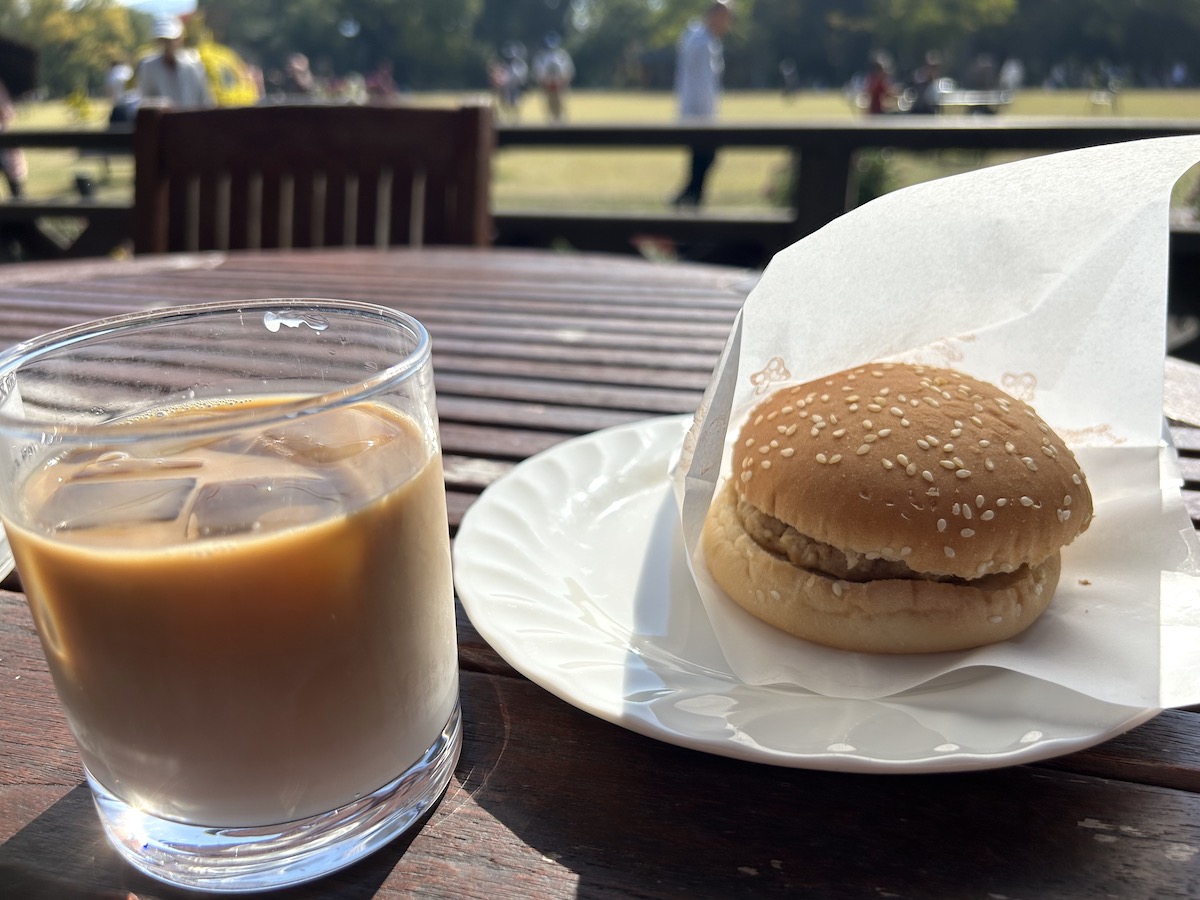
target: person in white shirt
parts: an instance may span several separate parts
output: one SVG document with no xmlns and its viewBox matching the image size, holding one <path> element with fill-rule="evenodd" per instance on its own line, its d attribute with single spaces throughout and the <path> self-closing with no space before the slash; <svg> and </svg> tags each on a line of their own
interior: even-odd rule
<svg viewBox="0 0 1200 900">
<path fill-rule="evenodd" d="M 175 107 L 210 107 L 215 105 L 203 64 L 195 51 L 182 48 L 183 27 L 179 19 L 171 15 L 155 19 L 153 35 L 160 45 L 160 53 L 143 58 L 137 68 L 137 86 L 142 102 L 151 105 L 167 105 Z"/>
<path fill-rule="evenodd" d="M 561 39 L 557 33 L 551 32 L 544 37 L 544 49 L 535 57 L 533 66 L 535 78 L 545 94 L 549 115 L 552 121 L 559 122 L 564 118 L 564 96 L 575 74 L 572 57 L 561 45 Z"/>
<path fill-rule="evenodd" d="M 682 120 L 711 120 L 716 114 L 717 101 L 721 90 L 724 67 L 722 39 L 732 27 L 733 15 L 729 0 L 713 0 L 702 19 L 691 22 L 683 33 L 677 46 L 675 90 Z M 715 159 L 715 150 L 711 148 L 693 147 L 688 182 L 672 202 L 677 206 L 698 206 L 702 201 L 706 176 Z"/>
</svg>

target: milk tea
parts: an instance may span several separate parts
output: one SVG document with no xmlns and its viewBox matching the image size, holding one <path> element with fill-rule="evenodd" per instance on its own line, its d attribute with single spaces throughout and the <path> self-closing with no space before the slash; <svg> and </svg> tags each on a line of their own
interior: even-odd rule
<svg viewBox="0 0 1200 900">
<path fill-rule="evenodd" d="M 439 735 L 457 702 L 457 659 L 447 520 L 440 460 L 411 421 L 379 404 L 363 403 L 206 441 L 169 442 L 137 457 L 118 447 L 52 459 L 23 484 L 23 520 L 4 522 L 52 674 L 88 770 L 107 790 L 144 812 L 199 825 L 246 826 L 282 823 L 337 808 L 386 784 L 414 763 Z M 170 417 L 225 416 L 256 401 L 167 410 L 162 431 L 170 432 Z"/>
</svg>

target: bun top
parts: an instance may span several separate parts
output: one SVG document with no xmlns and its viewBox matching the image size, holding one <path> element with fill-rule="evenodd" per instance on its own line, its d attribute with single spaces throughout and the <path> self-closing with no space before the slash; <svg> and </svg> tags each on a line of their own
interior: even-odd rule
<svg viewBox="0 0 1200 900">
<path fill-rule="evenodd" d="M 1089 527 L 1093 509 L 1089 487 L 1070 449 L 1029 406 L 990 384 L 949 369 L 880 362 L 777 390 L 751 412 L 734 448 L 734 484 L 739 497 L 805 535 L 845 551 L 902 562 L 915 572 L 972 578 L 1043 562 Z"/>
</svg>

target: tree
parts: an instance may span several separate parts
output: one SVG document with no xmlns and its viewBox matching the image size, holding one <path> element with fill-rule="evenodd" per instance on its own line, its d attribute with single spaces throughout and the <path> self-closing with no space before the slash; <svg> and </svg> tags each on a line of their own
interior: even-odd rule
<svg viewBox="0 0 1200 900">
<path fill-rule="evenodd" d="M 129 58 L 139 43 L 139 35 L 145 34 L 145 24 L 136 25 L 134 15 L 127 8 L 109 0 L 28 0 L 27 4 L 15 3 L 2 15 L 15 36 L 38 49 L 41 82 L 51 95 L 60 96 L 79 90 L 90 93 L 102 90 L 105 76 L 113 59 Z"/>
</svg>

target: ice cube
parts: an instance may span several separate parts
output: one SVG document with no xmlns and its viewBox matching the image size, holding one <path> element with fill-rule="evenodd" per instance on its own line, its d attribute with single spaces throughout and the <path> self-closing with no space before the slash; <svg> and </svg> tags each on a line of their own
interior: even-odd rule
<svg viewBox="0 0 1200 900">
<path fill-rule="evenodd" d="M 171 521 L 180 516 L 196 483 L 196 478 L 157 478 L 145 479 L 128 477 L 115 480 L 98 481 L 86 480 L 71 480 L 59 485 L 38 513 L 43 524 L 53 530 L 72 530 L 103 527 L 113 527 Z"/>
<path fill-rule="evenodd" d="M 71 476 L 71 480 L 128 475 L 152 475 L 158 472 L 201 469 L 204 461 L 197 459 L 177 458 L 140 458 L 121 451 L 109 451 L 99 455 L 76 470 Z"/>
<path fill-rule="evenodd" d="M 263 477 L 205 484 L 197 491 L 187 525 L 187 537 L 192 540 L 250 533 L 266 532 L 313 522 L 341 513 L 344 508 L 344 497 L 335 484 L 321 478 L 275 478 Z"/>
</svg>

